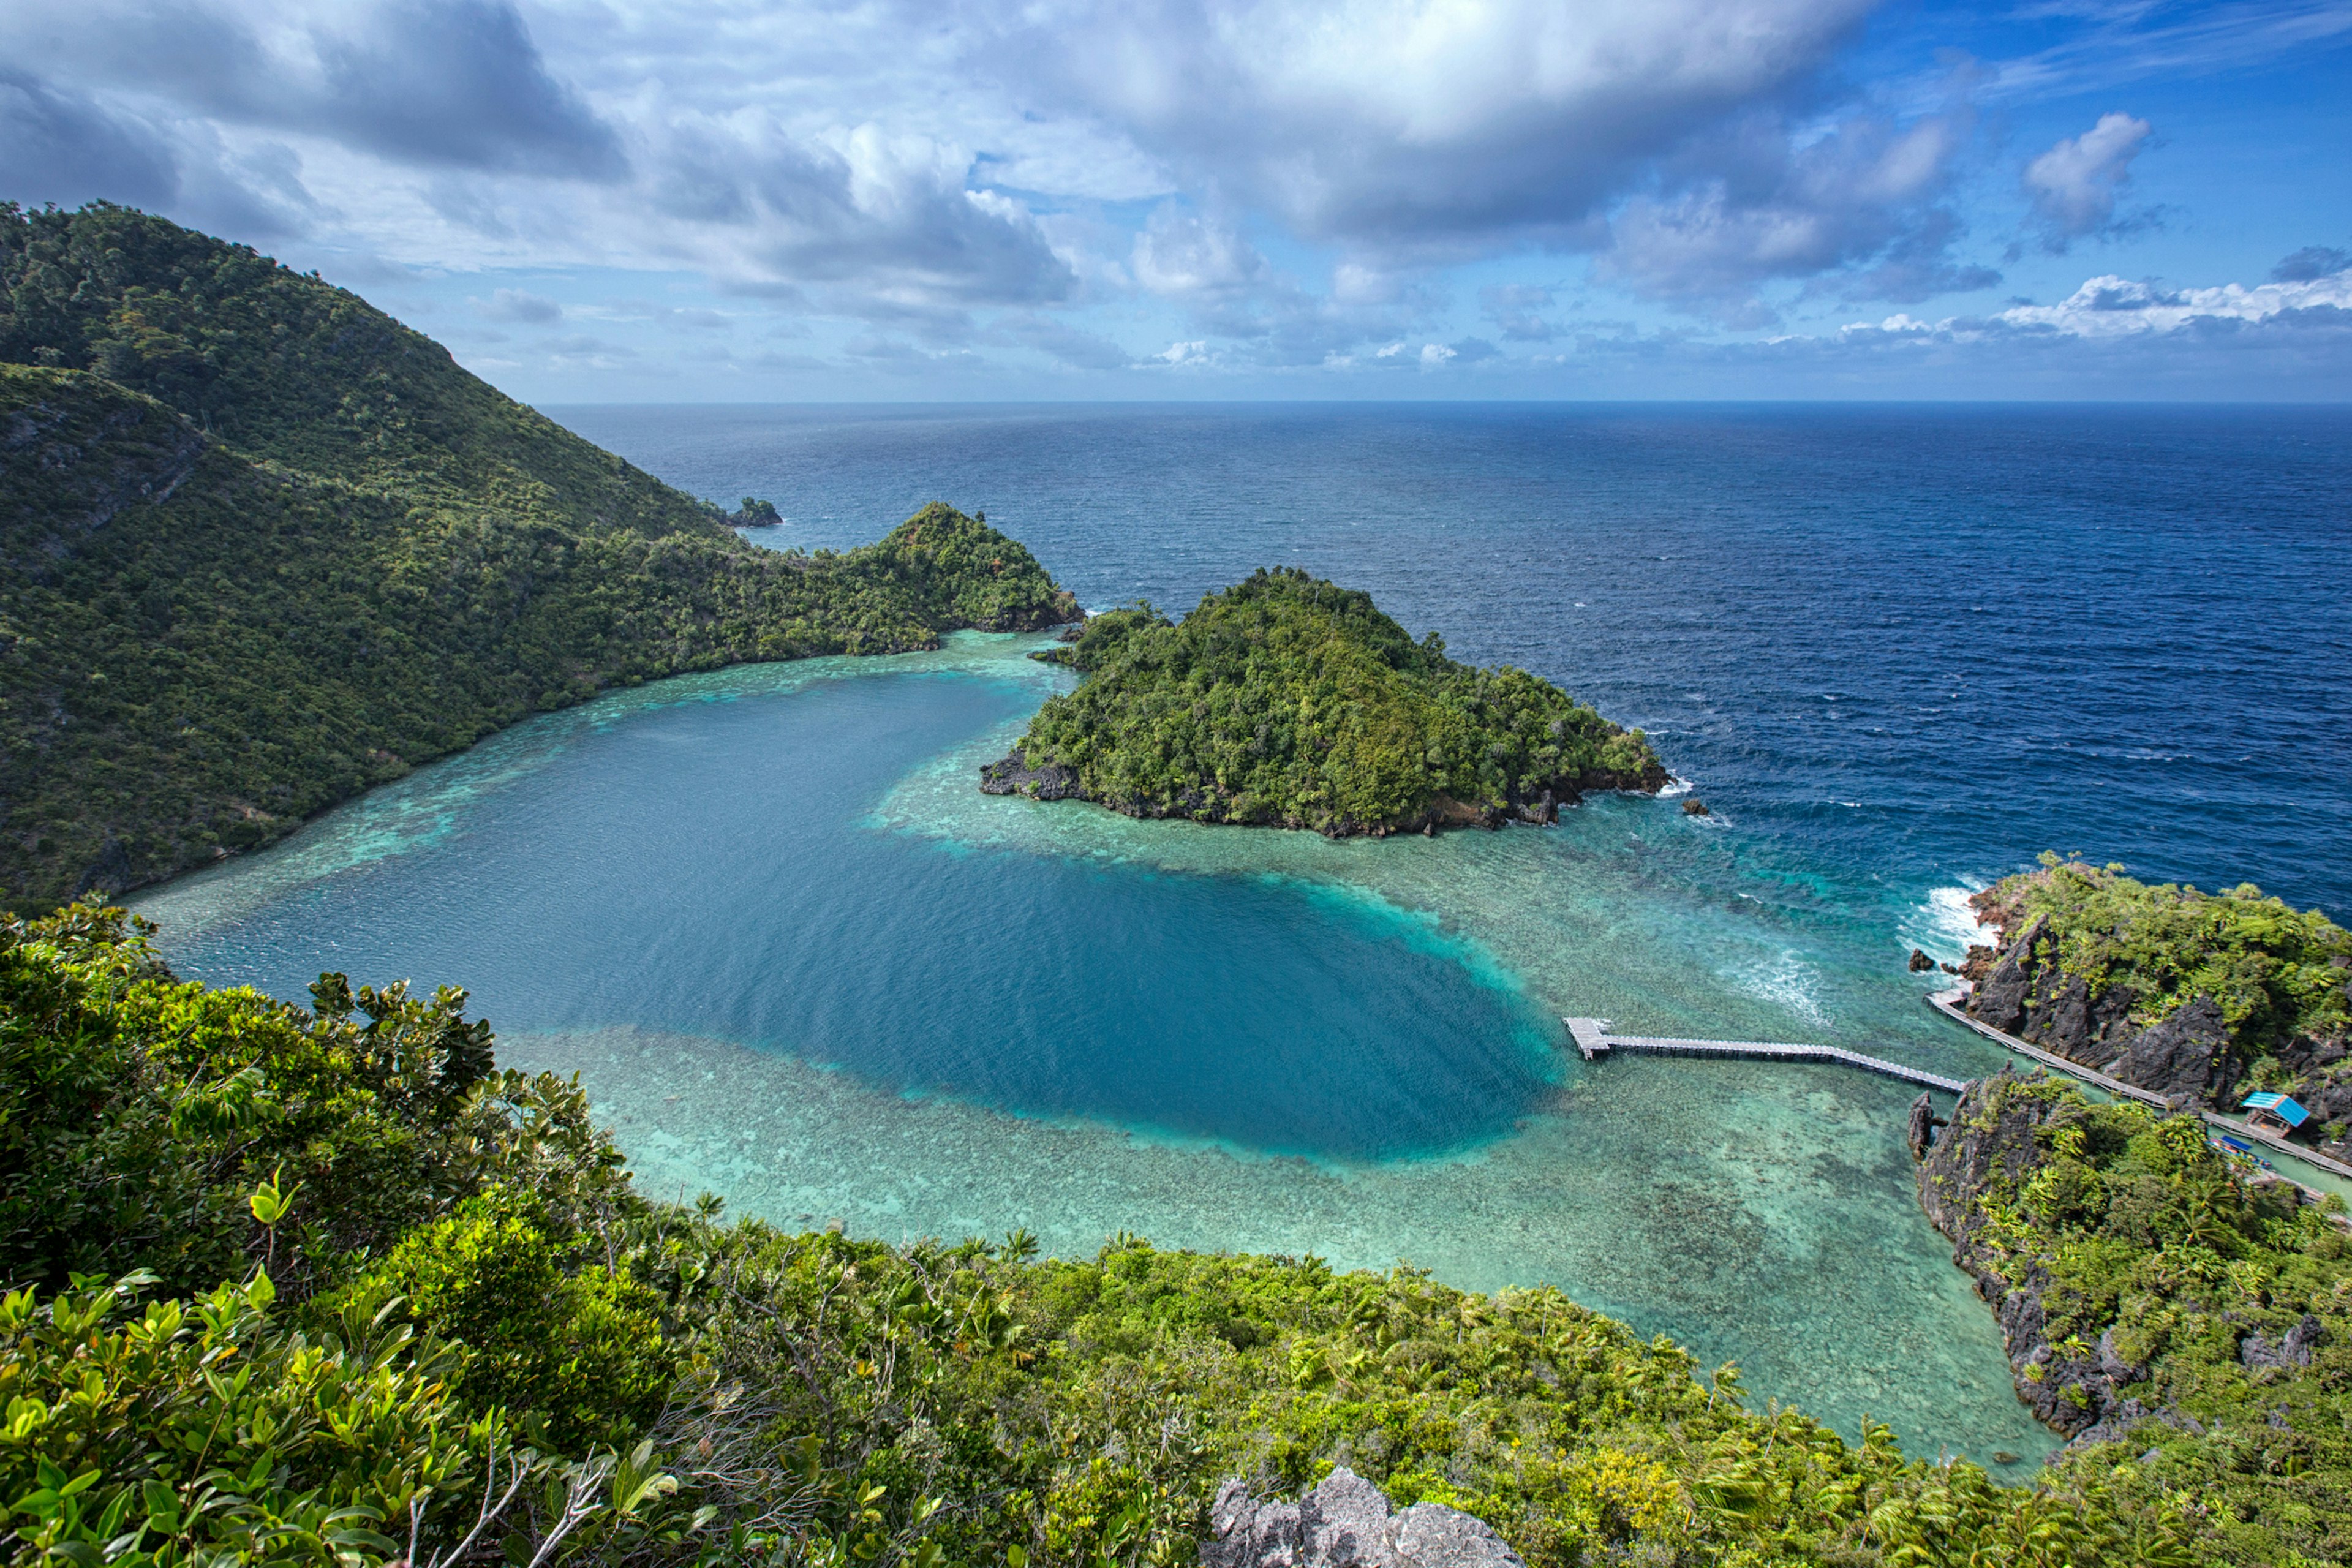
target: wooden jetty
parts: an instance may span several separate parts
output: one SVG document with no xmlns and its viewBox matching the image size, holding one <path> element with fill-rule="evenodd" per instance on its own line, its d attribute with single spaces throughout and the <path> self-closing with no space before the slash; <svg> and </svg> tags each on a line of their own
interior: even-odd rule
<svg viewBox="0 0 2352 1568">
<path fill-rule="evenodd" d="M 1618 1036 L 1608 1032 L 1608 1020 L 1571 1017 L 1563 1019 L 1583 1058 L 1588 1062 L 1617 1050 L 1690 1057 L 1789 1060 L 1834 1063 L 1853 1067 L 1957 1095 L 1966 1088 L 1964 1081 L 1840 1047 L 1804 1044 L 1731 1041 Z"/>
<path fill-rule="evenodd" d="M 2049 1068 L 2088 1081 L 2113 1094 L 2140 1101 L 2168 1111 L 2179 1109 L 2165 1097 L 2119 1079 L 2020 1039 L 1969 1016 L 1960 1005 L 1968 994 L 1965 986 L 1928 995 L 1929 1005 L 1976 1032 Z M 2338 1176 L 2352 1179 L 2352 1166 L 2246 1122 L 2201 1108 L 2198 1113 L 2209 1126 L 2256 1142 Z M 2318 1195 L 2317 1190 L 2305 1186 L 2305 1190 Z"/>
</svg>

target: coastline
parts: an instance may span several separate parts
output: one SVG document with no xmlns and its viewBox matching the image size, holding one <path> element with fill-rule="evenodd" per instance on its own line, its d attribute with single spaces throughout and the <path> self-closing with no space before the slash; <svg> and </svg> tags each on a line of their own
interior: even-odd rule
<svg viewBox="0 0 2352 1568">
<path fill-rule="evenodd" d="M 2057 1069 L 2111 1094 L 2132 1099 L 2166 1111 L 2185 1109 L 2152 1091 L 2122 1081 L 2007 1034 L 1967 1014 L 1958 1003 L 1969 993 L 1966 985 L 1927 994 L 1927 1005 L 1976 1032 L 2046 1068 Z M 2321 1187 L 2297 1180 L 2294 1184 L 2315 1199 L 2333 1192 L 2352 1204 L 2352 1167 L 2242 1121 L 2200 1107 L 2197 1113 L 2205 1123 L 2237 1137 L 2251 1139 L 2339 1181 Z"/>
</svg>

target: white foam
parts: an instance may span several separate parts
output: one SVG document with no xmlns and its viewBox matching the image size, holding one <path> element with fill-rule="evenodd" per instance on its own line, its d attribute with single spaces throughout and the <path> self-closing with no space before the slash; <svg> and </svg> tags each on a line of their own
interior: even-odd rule
<svg viewBox="0 0 2352 1568">
<path fill-rule="evenodd" d="M 1931 890 L 1926 899 L 1903 923 L 1900 932 L 1906 945 L 1915 946 L 1942 962 L 1958 963 L 1965 958 L 1969 945 L 1990 945 L 1994 936 L 1990 928 L 1979 927 L 1976 912 L 1968 900 L 1982 889 L 1980 884 L 1940 887 Z"/>
<path fill-rule="evenodd" d="M 1821 1004 L 1817 993 L 1819 976 L 1817 969 L 1795 949 L 1785 949 L 1771 957 L 1745 964 L 1730 972 L 1727 977 L 1739 990 L 1781 1008 L 1808 1025 L 1827 1031 L 1834 1026 Z"/>
<path fill-rule="evenodd" d="M 1694 781 L 1677 776 L 1672 776 L 1669 783 L 1658 792 L 1657 799 L 1672 799 L 1689 793 L 1695 788 Z M 1661 733 L 1664 731 L 1651 731 L 1651 733 Z"/>
</svg>

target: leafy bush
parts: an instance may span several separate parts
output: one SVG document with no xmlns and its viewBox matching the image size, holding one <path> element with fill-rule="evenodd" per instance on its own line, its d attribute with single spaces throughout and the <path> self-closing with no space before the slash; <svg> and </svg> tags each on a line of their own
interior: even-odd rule
<svg viewBox="0 0 2352 1568">
<path fill-rule="evenodd" d="M 660 1331 L 661 1298 L 620 1271 L 589 1262 L 566 1274 L 542 1205 L 529 1192 L 497 1186 L 461 1205 L 456 1214 L 414 1231 L 353 1290 L 398 1293 L 402 1312 L 437 1338 L 459 1342 L 454 1391 L 470 1409 L 509 1411 L 536 1443 L 570 1453 L 630 1440 L 659 1414 L 675 1372 L 674 1358 Z"/>
<path fill-rule="evenodd" d="M 398 986 L 353 992 L 341 975 L 322 976 L 309 1014 L 247 989 L 218 990 L 175 981 L 151 950 L 152 925 L 115 910 L 76 906 L 42 921 L 0 920 L 0 1279 L 61 1288 L 74 1272 L 112 1277 L 143 1269 L 170 1291 L 193 1291 L 269 1260 L 281 1286 L 299 1297 L 344 1253 L 383 1249 L 500 1177 L 529 1183 L 544 1205 L 577 1224 L 634 1205 L 618 1153 L 593 1129 L 576 1085 L 495 1069 L 488 1026 L 463 1019 L 464 992 L 446 988 L 425 1004 Z M 251 1194 L 267 1182 L 293 1198 L 282 1226 L 264 1226 L 252 1213 Z"/>
<path fill-rule="evenodd" d="M 1310 827 L 1334 834 L 1377 832 L 1441 821 L 1496 821 L 1509 810 L 1538 816 L 1586 788 L 1659 789 L 1668 776 L 1639 731 L 1625 731 L 1542 680 L 1516 668 L 1477 669 L 1449 660 L 1435 635 L 1417 645 L 1363 593 L 1343 590 L 1296 569 L 1276 569 L 1208 596 L 1179 623 L 1144 604 L 1096 617 L 1060 658 L 1087 676 L 1076 692 L 1051 700 L 1036 713 L 1017 750 L 1021 766 L 1071 769 L 1084 796 L 1132 814 Z"/>
<path fill-rule="evenodd" d="M 225 1285 L 191 1301 L 158 1300 L 135 1309 L 136 1277 L 114 1287 L 97 1282 L 42 1299 L 26 1288 L 0 1300 L 0 1367 L 7 1397 L 6 1425 L 0 1428 L 0 1496 L 11 1503 L 18 1561 L 202 1562 L 310 1563 L 396 1556 L 390 1531 L 404 1531 L 410 1505 L 435 1489 L 464 1490 L 496 1423 L 466 1421 L 442 1389 L 435 1351 L 412 1344 L 406 1331 L 358 1321 L 355 1336 L 311 1342 L 272 1321 L 270 1279 L 259 1273 L 246 1286 Z"/>
</svg>

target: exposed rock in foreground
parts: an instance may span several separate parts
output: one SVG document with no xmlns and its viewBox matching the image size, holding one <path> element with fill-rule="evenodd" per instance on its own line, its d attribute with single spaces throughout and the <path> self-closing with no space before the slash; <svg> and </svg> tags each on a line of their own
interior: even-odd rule
<svg viewBox="0 0 2352 1568">
<path fill-rule="evenodd" d="M 1381 1489 L 1343 1465 L 1296 1503 L 1256 1500 L 1239 1479 L 1224 1481 L 1211 1510 L 1211 1536 L 1199 1543 L 1202 1568 L 1526 1568 L 1522 1559 L 1491 1527 L 1465 1511 L 1425 1501 L 1394 1513 Z"/>
</svg>

